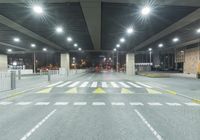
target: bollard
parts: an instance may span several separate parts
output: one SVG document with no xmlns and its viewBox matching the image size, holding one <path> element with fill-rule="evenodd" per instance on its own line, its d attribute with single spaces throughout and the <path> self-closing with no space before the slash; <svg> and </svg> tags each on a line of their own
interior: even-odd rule
<svg viewBox="0 0 200 140">
<path fill-rule="evenodd" d="M 18 70 L 18 80 L 21 80 L 21 70 Z"/>
<path fill-rule="evenodd" d="M 15 71 L 11 71 L 11 90 L 17 89 L 16 88 L 16 72 Z"/>
<path fill-rule="evenodd" d="M 51 79 L 51 75 L 49 70 L 48 72 L 48 80 L 50 83 Z"/>
</svg>

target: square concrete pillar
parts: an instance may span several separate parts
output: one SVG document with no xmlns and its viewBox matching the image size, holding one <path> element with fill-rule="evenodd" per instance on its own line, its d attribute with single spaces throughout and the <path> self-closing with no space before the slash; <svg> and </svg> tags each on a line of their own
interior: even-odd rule
<svg viewBox="0 0 200 140">
<path fill-rule="evenodd" d="M 8 64 L 7 55 L 4 55 L 0 54 L 0 71 L 6 71 L 8 68 Z"/>
<path fill-rule="evenodd" d="M 130 76 L 135 75 L 135 57 L 134 53 L 130 53 L 126 54 L 126 71 L 127 75 L 132 75 Z"/>
<path fill-rule="evenodd" d="M 70 67 L 70 57 L 69 53 L 63 53 L 65 54 L 61 54 L 60 58 L 61 57 L 60 61 L 62 62 L 60 62 L 61 66 L 61 71 L 67 71 L 65 72 L 69 73 Z"/>
</svg>

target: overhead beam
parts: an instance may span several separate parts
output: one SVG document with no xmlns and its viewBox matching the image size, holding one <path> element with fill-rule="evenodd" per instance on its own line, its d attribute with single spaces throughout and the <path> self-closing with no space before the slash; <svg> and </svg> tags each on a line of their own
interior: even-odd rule
<svg viewBox="0 0 200 140">
<path fill-rule="evenodd" d="M 93 45 L 95 50 L 100 50 L 101 42 L 101 0 L 92 0 L 94 1 L 85 0 L 80 2 L 85 19 L 89 32 Z"/>
<path fill-rule="evenodd" d="M 43 37 L 42 37 L 35 33 L 22 26 L 11 20 L 1 15 L 0 16 L 0 23 L 5 25 L 11 28 L 24 34 L 39 41 L 44 43 L 50 46 L 51 47 L 61 50 L 62 50 L 64 49 L 54 43 L 48 40 Z"/>
<path fill-rule="evenodd" d="M 163 30 L 157 34 L 153 36 L 137 46 L 132 49 L 133 50 L 138 50 L 148 46 L 149 45 L 154 42 L 155 42 L 164 37 L 182 28 L 200 19 L 200 8 L 196 10 L 190 14 L 173 24 L 167 28 Z"/>
<path fill-rule="evenodd" d="M 0 45 L 8 47 L 22 50 L 27 51 L 29 50 L 15 45 L 14 45 L 2 42 L 0 42 Z"/>
</svg>

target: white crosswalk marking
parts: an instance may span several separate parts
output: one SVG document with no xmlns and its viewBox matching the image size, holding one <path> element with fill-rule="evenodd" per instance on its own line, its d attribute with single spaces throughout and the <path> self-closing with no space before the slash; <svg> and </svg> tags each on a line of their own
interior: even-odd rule
<svg viewBox="0 0 200 140">
<path fill-rule="evenodd" d="M 57 102 L 53 105 L 59 106 L 68 105 L 68 102 Z"/>
<path fill-rule="evenodd" d="M 157 102 L 152 102 L 148 103 L 150 106 L 162 106 L 162 104 Z"/>
<path fill-rule="evenodd" d="M 131 87 L 123 82 L 119 82 L 119 84 L 126 88 L 130 88 Z"/>
<path fill-rule="evenodd" d="M 92 88 L 96 88 L 98 83 L 96 82 L 92 82 L 91 86 Z"/>
<path fill-rule="evenodd" d="M 58 87 L 63 87 L 71 83 L 73 81 L 68 81 L 62 84 L 57 86 Z"/>
<path fill-rule="evenodd" d="M 119 88 L 119 86 L 114 82 L 110 82 L 113 87 L 115 88 Z"/>
<path fill-rule="evenodd" d="M 181 104 L 179 103 L 166 103 L 167 105 L 172 106 L 181 106 Z"/>
<path fill-rule="evenodd" d="M 102 87 L 104 88 L 108 88 L 107 82 L 102 82 Z"/>
<path fill-rule="evenodd" d="M 69 87 L 76 87 L 80 82 L 81 81 L 77 81 L 73 83 L 68 86 Z"/>
<path fill-rule="evenodd" d="M 87 105 L 87 102 L 74 102 L 74 104 L 72 105 L 78 106 L 82 106 Z"/>
<path fill-rule="evenodd" d="M 12 102 L 0 102 L 0 105 L 8 105 L 14 103 Z"/>
<path fill-rule="evenodd" d="M 60 84 L 64 82 L 62 81 L 58 82 L 47 86 L 48 87 L 52 87 Z"/>
<path fill-rule="evenodd" d="M 111 104 L 114 106 L 123 106 L 126 105 L 122 102 L 112 102 Z"/>
<path fill-rule="evenodd" d="M 83 82 L 80 86 L 81 87 L 87 87 L 87 86 L 89 82 L 85 81 L 87 82 Z"/>
<path fill-rule="evenodd" d="M 200 106 L 200 104 L 195 103 L 191 102 L 187 103 L 184 103 L 188 106 Z"/>
<path fill-rule="evenodd" d="M 135 82 L 138 84 L 143 86 L 147 88 L 153 88 L 151 86 L 144 84 L 140 82 Z"/>
<path fill-rule="evenodd" d="M 135 106 L 143 106 L 144 104 L 140 102 L 130 102 L 130 105 Z"/>
<path fill-rule="evenodd" d="M 20 102 L 15 105 L 28 105 L 32 103 L 33 102 Z"/>
<path fill-rule="evenodd" d="M 101 106 L 105 105 L 105 102 L 93 102 L 92 105 L 97 106 Z"/>
<path fill-rule="evenodd" d="M 39 105 L 37 106 L 42 105 L 49 105 L 49 102 L 38 102 L 34 105 Z"/>
<path fill-rule="evenodd" d="M 131 82 L 126 82 L 129 84 L 137 88 L 142 88 L 142 87 L 138 85 Z"/>
</svg>

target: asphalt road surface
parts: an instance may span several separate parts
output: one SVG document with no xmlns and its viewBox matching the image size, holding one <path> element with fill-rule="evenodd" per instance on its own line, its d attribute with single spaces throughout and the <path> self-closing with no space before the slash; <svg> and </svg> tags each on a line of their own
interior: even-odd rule
<svg viewBox="0 0 200 140">
<path fill-rule="evenodd" d="M 198 98 L 200 94 L 200 83 L 198 80 L 165 78 L 166 79 L 154 79 L 137 76 L 132 78 L 122 74 L 110 73 L 101 73 L 97 74 L 93 73 L 91 74 L 86 74 L 78 78 L 72 79 L 65 81 L 59 81 L 46 85 L 42 85 L 35 88 L 15 92 L 11 91 L 9 94 L 13 95 L 8 98 L 0 100 L 0 140 L 200 140 L 200 105 L 197 101 L 178 95 L 182 94 L 187 97 Z M 188 85 L 191 82 L 191 86 Z"/>
</svg>

